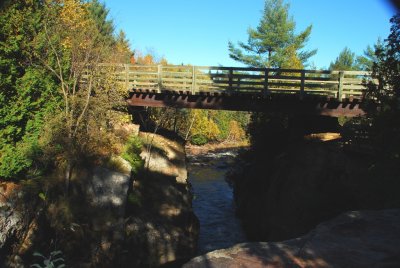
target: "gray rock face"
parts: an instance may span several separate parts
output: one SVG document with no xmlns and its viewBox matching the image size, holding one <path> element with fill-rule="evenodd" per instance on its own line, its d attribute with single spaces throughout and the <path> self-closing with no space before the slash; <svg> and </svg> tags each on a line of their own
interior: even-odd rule
<svg viewBox="0 0 400 268">
<path fill-rule="evenodd" d="M 24 267 L 23 262 L 20 256 L 24 254 L 29 247 L 32 234 L 36 227 L 35 222 L 36 224 L 35 217 L 39 216 L 41 212 L 39 209 L 36 213 L 31 213 L 30 206 L 35 206 L 35 202 L 33 201 L 29 204 L 24 203 L 19 194 L 19 187 L 13 183 L 2 183 L 0 190 L 0 267 Z"/>
<path fill-rule="evenodd" d="M 114 171 L 101 167 L 94 167 L 93 174 L 90 179 L 87 188 L 87 196 L 90 203 L 89 205 L 91 210 L 97 211 L 96 216 L 91 219 L 93 228 L 93 231 L 97 233 L 97 238 L 91 244 L 92 259 L 98 264 L 103 263 L 103 265 L 107 265 L 120 254 L 125 236 L 124 227 L 125 227 L 124 220 L 127 196 L 129 187 L 130 177 L 129 175 Z"/>
<path fill-rule="evenodd" d="M 126 198 L 129 186 L 130 176 L 114 171 L 109 170 L 105 168 L 100 167 L 96 167 L 93 171 L 93 176 L 90 182 L 90 184 L 87 190 L 89 196 L 91 200 L 91 205 L 98 208 L 109 209 L 113 210 L 114 212 L 118 212 L 119 216 L 123 218 L 126 204 Z"/>
<path fill-rule="evenodd" d="M 126 257 L 123 267 L 158 267 L 164 264 L 175 266 L 177 261 L 186 260 L 195 255 L 199 226 L 198 221 L 192 210 L 192 194 L 187 180 L 187 176 L 184 146 L 159 135 L 144 135 L 143 140 L 152 142 L 152 153 L 144 152 L 141 155 L 149 169 L 143 175 L 135 180 L 133 190 L 131 194 L 128 205 L 129 216 L 126 222 L 125 233 L 126 233 L 125 248 L 132 249 Z"/>
<path fill-rule="evenodd" d="M 231 248 L 214 251 L 202 256 L 197 257 L 185 264 L 183 268 L 218 267 L 312 267 L 400 267 L 400 210 L 383 210 L 381 211 L 355 211 L 346 213 L 319 225 L 313 231 L 302 237 L 281 242 L 264 242 L 239 244 Z"/>
<path fill-rule="evenodd" d="M 153 267 L 183 259 L 187 259 L 194 255 L 197 240 L 194 236 L 198 230 L 198 224 L 192 213 L 188 212 L 179 214 L 178 219 L 168 222 L 164 219 L 155 219 L 153 215 L 143 216 L 139 218 L 132 218 L 128 223 L 126 229 L 128 243 L 132 247 L 126 247 L 132 249 L 126 266 L 137 267 Z"/>
<path fill-rule="evenodd" d="M 8 242 L 14 238 L 24 225 L 22 224 L 23 220 L 22 216 L 19 212 L 14 210 L 12 205 L 8 203 L 0 203 L 0 251 L 2 251 Z"/>
</svg>

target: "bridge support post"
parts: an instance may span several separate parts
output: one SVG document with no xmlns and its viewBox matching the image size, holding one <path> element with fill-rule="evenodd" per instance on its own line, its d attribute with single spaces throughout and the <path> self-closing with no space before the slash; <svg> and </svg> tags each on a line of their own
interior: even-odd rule
<svg viewBox="0 0 400 268">
<path fill-rule="evenodd" d="M 233 69 L 229 69 L 229 73 L 228 78 L 229 76 L 228 81 L 228 88 L 229 90 L 233 90 Z"/>
<path fill-rule="evenodd" d="M 264 72 L 264 84 L 263 93 L 263 97 L 267 97 L 269 94 L 269 69 L 265 69 Z"/>
<path fill-rule="evenodd" d="M 196 68 L 197 70 L 196 66 L 193 66 L 192 69 L 192 79 L 191 94 L 193 95 L 195 94 L 196 86 Z"/>
<path fill-rule="evenodd" d="M 344 71 L 340 71 L 339 74 L 339 80 L 338 93 L 337 98 L 340 103 L 342 100 L 343 91 L 344 75 Z"/>
<path fill-rule="evenodd" d="M 162 88 L 162 65 L 158 65 L 157 67 L 158 67 L 157 71 L 158 69 L 158 93 L 160 93 Z"/>
<path fill-rule="evenodd" d="M 303 100 L 304 96 L 305 86 L 305 70 L 302 70 L 301 73 L 301 81 L 300 94 L 299 96 L 300 100 Z"/>
<path fill-rule="evenodd" d="M 129 87 L 129 64 L 125 64 L 125 88 L 126 90 L 130 90 Z"/>
</svg>

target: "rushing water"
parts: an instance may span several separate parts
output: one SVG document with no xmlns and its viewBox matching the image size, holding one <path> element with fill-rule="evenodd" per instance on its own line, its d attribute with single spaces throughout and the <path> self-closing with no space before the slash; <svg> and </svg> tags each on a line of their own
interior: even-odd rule
<svg viewBox="0 0 400 268">
<path fill-rule="evenodd" d="M 240 221 L 235 216 L 232 190 L 225 180 L 225 175 L 236 154 L 234 150 L 217 153 L 210 153 L 194 156 L 188 155 L 188 163 L 189 179 L 192 185 L 194 194 L 193 205 L 194 211 L 200 222 L 200 232 L 198 246 L 198 254 L 202 254 L 213 250 L 230 247 L 238 243 L 245 242 L 245 237 L 240 225 Z"/>
</svg>

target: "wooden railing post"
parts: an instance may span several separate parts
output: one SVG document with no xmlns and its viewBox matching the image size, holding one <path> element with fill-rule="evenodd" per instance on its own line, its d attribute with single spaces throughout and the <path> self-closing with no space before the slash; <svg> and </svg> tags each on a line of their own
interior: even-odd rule
<svg viewBox="0 0 400 268">
<path fill-rule="evenodd" d="M 163 89 L 170 88 L 176 91 L 184 91 L 193 95 L 199 93 L 199 90 L 209 93 L 214 92 L 232 91 L 245 94 L 247 90 L 260 97 L 267 98 L 276 94 L 291 94 L 295 92 L 299 100 L 305 99 L 310 94 L 316 93 L 320 96 L 334 97 L 338 102 L 342 102 L 345 97 L 352 97 L 361 100 L 365 87 L 365 81 L 361 80 L 361 76 L 370 76 L 370 72 L 352 71 L 332 71 L 285 69 L 263 68 L 230 67 L 169 66 L 164 68 L 162 65 L 144 66 L 125 64 L 118 64 L 115 73 L 118 83 L 123 87 L 127 89 L 137 89 L 150 90 L 153 92 L 162 92 Z M 116 66 L 109 64 L 104 64 L 100 66 Z M 86 74 L 82 79 L 88 79 Z"/>
<path fill-rule="evenodd" d="M 266 97 L 269 95 L 269 69 L 266 68 L 264 72 L 264 81 L 263 96 Z"/>
<path fill-rule="evenodd" d="M 191 94 L 193 95 L 195 94 L 196 86 L 196 70 L 197 70 L 196 66 L 192 66 L 192 79 Z"/>
<path fill-rule="evenodd" d="M 160 93 L 162 88 L 162 65 L 158 65 L 157 68 L 158 66 L 158 93 Z"/>
<path fill-rule="evenodd" d="M 305 70 L 302 70 L 301 73 L 301 79 L 300 94 L 300 99 L 301 101 L 304 97 L 305 91 Z"/>
<path fill-rule="evenodd" d="M 125 89 L 128 90 L 129 90 L 129 64 L 125 64 Z"/>
<path fill-rule="evenodd" d="M 228 89 L 231 90 L 233 89 L 233 70 L 231 67 L 229 70 L 228 80 L 229 79 L 228 85 Z"/>
<path fill-rule="evenodd" d="M 339 74 L 339 78 L 338 93 L 337 97 L 338 101 L 342 101 L 343 88 L 344 76 L 344 71 L 340 71 Z"/>
</svg>

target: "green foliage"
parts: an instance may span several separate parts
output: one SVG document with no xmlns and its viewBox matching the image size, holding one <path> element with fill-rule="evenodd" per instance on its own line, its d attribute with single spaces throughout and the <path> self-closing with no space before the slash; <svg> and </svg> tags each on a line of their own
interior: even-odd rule
<svg viewBox="0 0 400 268">
<path fill-rule="evenodd" d="M 372 67 L 373 76 L 379 81 L 379 85 L 369 83 L 369 95 L 370 101 L 379 107 L 378 111 L 371 111 L 370 114 L 373 119 L 371 124 L 372 128 L 370 134 L 377 152 L 377 162 L 376 166 L 379 167 L 383 163 L 393 163 L 393 170 L 399 171 L 400 161 L 399 157 L 400 153 L 400 121 L 400 49 L 400 13 L 398 13 L 390 19 L 391 25 L 390 34 L 383 44 L 375 46 L 375 58 Z"/>
<path fill-rule="evenodd" d="M 0 97 L 0 177 L 7 179 L 22 179 L 34 162 L 36 153 L 40 149 L 37 140 L 42 128 L 44 118 L 57 108 L 57 97 L 53 98 L 49 96 L 58 96 L 54 92 L 56 85 L 55 80 L 40 67 L 31 65 L 31 56 L 34 51 L 32 43 L 36 33 L 41 26 L 41 21 L 43 14 L 40 4 L 36 1 L 6 1 L 0 15 L 0 86 L 1 90 Z"/>
<path fill-rule="evenodd" d="M 345 70 L 349 71 L 354 70 L 358 70 L 360 69 L 357 62 L 355 53 L 351 51 L 348 47 L 345 47 L 340 53 L 339 55 L 334 62 L 331 62 L 329 70 Z"/>
<path fill-rule="evenodd" d="M 194 134 L 191 138 L 191 140 L 190 140 L 192 144 L 197 145 L 204 145 L 209 142 L 209 141 L 206 136 L 205 136 L 202 134 Z"/>
<path fill-rule="evenodd" d="M 250 117 L 249 113 L 244 112 L 222 111 L 217 111 L 212 114 L 212 116 L 219 130 L 219 134 L 217 138 L 219 141 L 230 140 L 237 140 L 235 141 L 243 140 L 245 137 L 244 132 L 249 122 Z"/>
<path fill-rule="evenodd" d="M 230 128 L 229 127 L 229 123 L 231 119 L 233 116 L 231 112 L 227 111 L 218 111 L 213 114 L 214 121 L 218 127 L 219 131 L 218 140 L 224 140 L 228 138 Z M 192 139 L 193 141 L 193 136 Z"/>
<path fill-rule="evenodd" d="M 112 78 L 100 73 L 96 68 L 98 61 L 129 60 L 130 51 L 123 34 L 115 38 L 113 22 L 108 17 L 108 10 L 103 3 L 96 0 L 90 1 L 66 0 L 58 1 L 48 1 L 8 0 L 3 2 L 0 15 L 0 177 L 11 181 L 44 173 L 48 167 L 58 165 L 72 167 L 87 159 L 101 158 L 106 150 L 112 153 L 110 142 L 112 122 L 108 116 L 114 102 L 121 99 L 122 94 Z M 97 78 L 88 83 L 82 83 L 82 74 L 90 71 Z M 96 105 L 91 105 L 91 96 L 96 96 Z M 82 68 L 82 62 L 87 69 Z"/>
<path fill-rule="evenodd" d="M 41 264 L 34 264 L 29 267 L 42 268 L 62 268 L 66 267 L 64 263 L 65 263 L 65 260 L 60 256 L 62 256 L 62 252 L 60 251 L 52 251 L 48 257 L 45 256 L 37 252 L 35 252 L 32 256 L 41 258 L 43 261 L 43 263 Z"/>
<path fill-rule="evenodd" d="M 120 31 L 116 37 L 116 49 L 118 53 L 117 57 L 115 60 L 119 63 L 130 63 L 131 57 L 133 54 L 133 53 L 130 48 L 130 44 L 126 37 L 126 35 L 124 31 L 120 30 Z"/>
<path fill-rule="evenodd" d="M 41 192 L 38 194 L 38 196 L 41 200 L 46 201 L 47 198 L 45 193 Z"/>
<path fill-rule="evenodd" d="M 374 104 L 368 114 L 368 118 L 362 119 L 353 119 L 346 123 L 343 136 L 353 140 L 357 139 L 356 131 L 349 131 L 349 126 L 357 126 L 357 132 L 366 133 L 368 139 L 363 141 L 372 153 L 370 167 L 368 171 L 368 177 L 363 181 L 361 187 L 368 189 L 363 192 L 373 191 L 377 195 L 370 205 L 382 204 L 383 207 L 398 207 L 400 203 L 398 192 L 400 184 L 398 179 L 400 175 L 400 80 L 400 13 L 398 13 L 390 19 L 391 27 L 389 37 L 383 42 L 379 41 L 374 47 L 374 51 L 368 51 L 372 64 L 369 62 L 367 66 L 372 66 L 372 74 L 379 82 L 378 86 L 372 83 L 368 85 L 369 91 L 367 96 L 367 100 Z"/>
<path fill-rule="evenodd" d="M 197 140 L 201 143 L 205 138 L 208 141 L 218 140 L 217 139 L 220 133 L 220 131 L 212 116 L 213 112 L 215 111 L 199 110 L 194 110 L 192 111 L 191 111 L 193 118 L 194 122 L 193 127 L 192 127 L 190 132 L 192 137 L 196 136 Z"/>
<path fill-rule="evenodd" d="M 379 85 L 369 84 L 369 96 L 371 101 L 377 103 L 380 107 L 382 112 L 390 110 L 396 111 L 400 110 L 400 35 L 400 13 L 398 13 L 392 17 L 390 21 L 392 25 L 390 33 L 383 46 L 377 47 L 375 52 L 376 58 L 372 68 L 373 76 L 377 78 L 379 82 Z"/>
<path fill-rule="evenodd" d="M 358 56 L 357 59 L 358 64 L 360 68 L 361 69 L 367 71 L 372 71 L 374 63 L 379 61 L 379 60 L 376 54 L 376 51 L 380 51 L 384 48 L 384 44 L 381 39 L 378 39 L 376 43 L 375 43 L 372 48 L 369 44 L 367 47 L 364 51 L 364 55 Z"/>
<path fill-rule="evenodd" d="M 24 171 L 31 166 L 32 160 L 29 156 L 27 145 L 23 143 L 18 143 L 15 147 L 13 146 L 7 145 L 3 147 L 1 152 L 0 159 L 0 177 L 7 179 L 11 179 L 15 176 L 19 176 Z"/>
<path fill-rule="evenodd" d="M 351 119 L 345 116 L 339 116 L 338 118 L 338 122 L 340 126 L 344 126 L 346 122 L 347 122 Z"/>
<path fill-rule="evenodd" d="M 289 16 L 289 5 L 282 0 L 266 0 L 263 15 L 257 28 L 248 28 L 248 43 L 238 42 L 239 48 L 229 41 L 229 56 L 233 59 L 253 67 L 276 67 L 281 68 L 293 54 L 302 64 L 305 64 L 310 57 L 316 54 L 316 50 L 307 51 L 303 49 L 308 40 L 313 26 L 308 26 L 304 31 L 297 35 L 295 33 L 295 23 L 292 17 Z"/>
<path fill-rule="evenodd" d="M 245 139 L 244 130 L 246 128 L 249 121 L 249 114 L 244 112 L 218 111 L 192 111 L 194 123 L 190 132 L 191 136 L 190 140 L 192 144 L 199 145 L 203 145 L 209 142 L 231 140 L 240 141 Z"/>
<path fill-rule="evenodd" d="M 229 135 L 233 133 L 244 132 L 250 119 L 250 113 L 246 112 L 234 111 L 212 110 L 191 110 L 185 109 L 161 108 L 151 108 L 149 111 L 149 117 L 159 128 L 170 130 L 185 138 L 193 143 L 202 144 L 210 142 L 223 141 L 228 139 L 232 139 L 233 136 L 238 137 L 237 135 Z M 236 140 L 240 141 L 245 139 L 245 134 Z M 143 114 L 137 117 L 143 118 Z M 237 123 L 232 123 L 233 121 Z"/>
<path fill-rule="evenodd" d="M 99 30 L 101 37 L 101 42 L 105 42 L 109 45 L 111 46 L 115 41 L 113 34 L 114 34 L 114 25 L 113 21 L 108 19 L 109 9 L 107 9 L 104 3 L 101 3 L 97 0 L 91 0 L 90 2 L 89 0 L 88 10 L 91 17 L 95 23 L 97 28 Z"/>
<path fill-rule="evenodd" d="M 132 168 L 132 172 L 136 174 L 143 168 L 144 164 L 144 160 L 140 157 L 140 152 L 141 154 L 143 144 L 141 140 L 140 140 L 138 136 L 131 136 L 126 143 L 122 155 L 123 158 L 131 164 Z"/>
<path fill-rule="evenodd" d="M 347 47 L 342 50 L 339 55 L 330 65 L 330 70 L 359 70 L 372 71 L 374 63 L 380 62 L 380 60 L 377 54 L 381 51 L 385 50 L 385 46 L 381 39 L 378 39 L 376 43 L 371 47 L 369 44 L 365 50 L 364 49 L 363 55 L 358 56 Z"/>
</svg>

